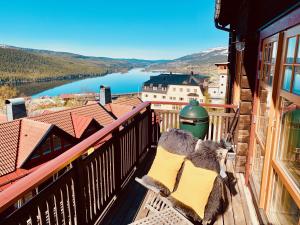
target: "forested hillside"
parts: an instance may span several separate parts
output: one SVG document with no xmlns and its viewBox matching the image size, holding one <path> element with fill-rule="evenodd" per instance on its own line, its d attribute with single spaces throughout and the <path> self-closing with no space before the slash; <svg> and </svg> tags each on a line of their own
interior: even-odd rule
<svg viewBox="0 0 300 225">
<path fill-rule="evenodd" d="M 44 56 L 26 52 L 21 50 L 16 49 L 4 48 L 0 48 L 0 78 L 2 82 L 12 82 L 16 80 L 20 82 L 28 80 L 28 81 L 33 80 L 52 79 L 62 77 L 69 75 L 90 74 L 88 75 L 97 74 L 103 74 L 112 69 L 103 65 L 97 65 L 87 62 L 80 60 L 72 60 L 60 57 L 52 56 Z"/>
</svg>

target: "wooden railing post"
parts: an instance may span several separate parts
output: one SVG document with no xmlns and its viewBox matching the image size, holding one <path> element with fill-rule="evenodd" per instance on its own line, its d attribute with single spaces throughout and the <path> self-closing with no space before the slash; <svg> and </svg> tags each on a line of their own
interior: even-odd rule
<svg viewBox="0 0 300 225">
<path fill-rule="evenodd" d="M 139 163 L 140 153 L 140 142 L 141 138 L 140 131 L 140 125 L 142 121 L 141 120 L 139 115 L 137 115 L 134 117 L 135 129 L 135 150 L 136 160 L 135 164 L 137 165 Z"/>
<path fill-rule="evenodd" d="M 87 206 L 85 204 L 84 185 L 84 184 L 82 181 L 83 178 L 84 179 L 83 169 L 84 170 L 81 157 L 80 157 L 72 163 L 73 167 L 75 171 L 75 174 L 73 182 L 74 186 L 74 190 L 75 196 L 74 195 L 75 200 L 75 204 L 76 216 L 77 224 L 86 224 L 86 215 L 85 210 Z"/>
<path fill-rule="evenodd" d="M 122 182 L 121 165 L 121 152 L 120 143 L 122 140 L 119 136 L 119 130 L 115 130 L 117 131 L 112 132 L 112 138 L 114 139 L 113 143 L 114 149 L 114 166 L 115 178 L 116 192 L 120 192 L 119 191 L 121 188 Z"/>
<path fill-rule="evenodd" d="M 147 143 L 148 149 L 152 148 L 151 147 L 152 141 L 152 134 L 153 130 L 152 123 L 152 114 L 151 107 L 150 105 L 145 109 L 147 109 L 148 123 L 148 135 L 147 140 L 148 138 Z"/>
</svg>

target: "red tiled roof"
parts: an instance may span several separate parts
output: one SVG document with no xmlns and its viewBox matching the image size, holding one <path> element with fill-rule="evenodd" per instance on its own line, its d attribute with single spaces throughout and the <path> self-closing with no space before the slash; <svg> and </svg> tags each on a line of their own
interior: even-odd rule
<svg viewBox="0 0 300 225">
<path fill-rule="evenodd" d="M 16 167 L 17 156 L 19 139 L 19 134 L 20 130 L 21 120 L 15 120 L 13 121 L 1 124 L 0 125 L 0 176 L 14 171 Z"/>
<path fill-rule="evenodd" d="M 27 119 L 22 119 L 21 126 L 19 141 L 19 146 L 17 164 L 17 168 L 20 168 L 25 161 L 41 141 L 43 138 L 49 131 L 52 126 L 51 124 L 48 124 L 37 121 L 35 121 Z"/>
<path fill-rule="evenodd" d="M 44 164 L 41 164 L 28 170 L 26 169 L 16 169 L 15 171 L 0 177 L 0 192 L 12 185 L 13 183 L 27 175 L 32 172 L 39 168 L 39 167 L 43 165 Z"/>
<path fill-rule="evenodd" d="M 94 100 L 88 100 L 85 104 L 85 105 L 89 105 L 98 103 L 98 101 Z"/>
<path fill-rule="evenodd" d="M 68 133 L 74 137 L 76 137 L 76 135 L 74 129 L 71 113 L 73 113 L 79 116 L 82 116 L 94 118 L 100 125 L 104 126 L 109 124 L 114 121 L 113 117 L 99 104 L 90 104 L 92 105 L 81 106 L 83 107 L 74 108 L 60 111 L 29 118 L 34 120 L 52 124 L 56 125 L 58 127 Z"/>
<path fill-rule="evenodd" d="M 82 134 L 83 134 L 85 130 L 91 122 L 94 119 L 91 117 L 87 117 L 78 115 L 75 113 L 71 113 L 71 115 L 73 123 L 75 136 L 76 138 L 80 138 Z"/>
<path fill-rule="evenodd" d="M 80 137 L 85 129 L 93 118 L 101 125 L 104 126 L 111 123 L 114 119 L 101 105 L 97 104 L 87 106 L 64 110 L 46 114 L 34 117 L 30 117 L 0 124 L 0 176 L 10 173 L 16 170 L 16 168 L 20 167 L 49 130 L 52 125 L 55 125 L 64 131 L 75 137 Z"/>
<path fill-rule="evenodd" d="M 110 112 L 118 118 L 122 116 L 131 111 L 132 111 L 133 107 L 134 106 L 120 104 L 110 103 L 108 105 L 107 103 L 104 107 Z"/>
<path fill-rule="evenodd" d="M 126 96 L 123 96 L 121 97 L 116 98 L 118 99 L 113 100 L 113 103 L 116 104 L 128 105 L 133 106 L 135 107 L 141 103 L 142 103 L 142 100 L 138 97 L 131 96 L 133 97 Z"/>
<path fill-rule="evenodd" d="M 105 126 L 113 122 L 115 120 L 104 107 L 97 103 L 95 104 L 87 105 L 82 107 L 74 108 L 41 115 L 37 116 L 20 119 L 0 124 L 0 191 L 11 184 L 15 180 L 28 174 L 28 170 L 24 170 L 20 168 L 29 156 L 47 134 L 54 125 L 73 136 L 77 138 L 81 137 L 85 130 L 93 120 L 100 124 L 101 126 Z M 126 105 L 118 106 L 115 104 L 110 104 L 110 111 L 118 116 L 128 112 L 133 108 L 130 104 Z M 36 168 L 35 166 L 30 171 Z"/>
</svg>

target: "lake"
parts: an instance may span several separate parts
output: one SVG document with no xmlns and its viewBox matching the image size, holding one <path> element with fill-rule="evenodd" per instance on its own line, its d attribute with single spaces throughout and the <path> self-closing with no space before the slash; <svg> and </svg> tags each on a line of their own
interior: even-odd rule
<svg viewBox="0 0 300 225">
<path fill-rule="evenodd" d="M 150 76 L 158 75 L 158 72 L 144 72 L 142 68 L 137 68 L 131 70 L 126 73 L 114 73 L 99 77 L 87 78 L 88 79 L 79 80 L 69 83 L 65 84 L 40 92 L 31 96 L 34 98 L 37 98 L 43 96 L 57 96 L 63 94 L 77 93 L 92 92 L 99 92 L 100 85 L 110 86 L 112 94 L 119 94 L 124 93 L 137 92 L 141 91 L 142 83 L 149 80 Z"/>
</svg>

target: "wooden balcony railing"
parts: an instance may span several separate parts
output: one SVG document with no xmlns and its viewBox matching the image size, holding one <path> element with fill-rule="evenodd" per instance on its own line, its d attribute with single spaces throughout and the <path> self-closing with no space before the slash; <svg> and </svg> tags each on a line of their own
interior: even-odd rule
<svg viewBox="0 0 300 225">
<path fill-rule="evenodd" d="M 206 108 L 209 113 L 209 127 L 208 134 L 206 139 L 215 141 L 219 141 L 223 138 L 225 138 L 230 128 L 230 125 L 235 115 L 235 110 L 238 106 L 231 105 L 209 104 L 200 104 L 205 108 Z M 178 106 L 176 110 L 166 110 L 154 109 L 155 113 L 160 123 L 160 131 L 163 132 L 170 128 L 179 128 L 179 111 Z M 188 103 L 176 102 L 151 102 L 152 104 L 182 106 L 184 106 Z"/>
<path fill-rule="evenodd" d="M 78 224 L 82 225 L 98 223 L 119 194 L 125 185 L 130 179 L 145 157 L 152 144 L 157 142 L 161 131 L 165 131 L 169 127 L 179 127 L 178 111 L 152 111 L 148 101 L 137 106 L 134 110 L 120 118 L 54 159 L 44 164 L 37 170 L 21 179 L 0 193 L 0 224 L 30 224 L 34 225 L 39 224 Z M 210 124 L 208 139 L 218 140 L 226 134 L 230 121 L 234 117 L 234 113 L 227 112 L 235 106 L 209 105 L 222 110 L 209 110 Z M 31 192 L 33 196 L 28 202 L 16 209 L 14 204 Z M 90 148 L 94 148 L 93 153 L 88 153 Z"/>
<path fill-rule="evenodd" d="M 39 169 L 18 181 L 16 183 L 0 193 L 1 224 L 58 224 L 78 224 L 82 225 L 87 224 L 94 224 L 99 220 L 106 209 L 116 197 L 121 189 L 130 177 L 132 173 L 138 165 L 140 160 L 147 151 L 150 146 L 152 139 L 152 113 L 150 107 L 150 103 L 142 103 L 131 112 L 99 131 L 61 155 L 42 166 Z M 40 191 L 29 201 L 21 207 L 15 210 L 13 206 L 20 198 L 33 191 L 37 188 L 45 185 L 58 171 L 63 171 L 61 175 L 53 182 Z M 90 155 L 86 152 L 92 147 L 96 148 Z"/>
</svg>

